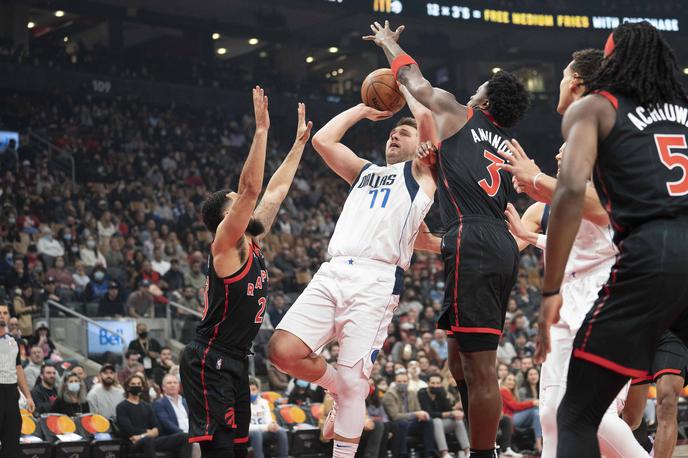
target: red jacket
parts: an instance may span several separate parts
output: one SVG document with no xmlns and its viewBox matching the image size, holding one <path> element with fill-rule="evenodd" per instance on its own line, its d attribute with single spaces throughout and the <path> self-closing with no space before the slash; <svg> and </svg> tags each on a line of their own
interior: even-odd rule
<svg viewBox="0 0 688 458">
<path fill-rule="evenodd" d="M 516 412 L 526 410 L 535 406 L 533 400 L 529 400 L 521 402 L 516 401 L 514 396 L 511 391 L 506 388 L 501 388 L 500 392 L 502 399 L 503 406 L 502 407 L 503 414 L 507 416 L 512 416 Z"/>
</svg>

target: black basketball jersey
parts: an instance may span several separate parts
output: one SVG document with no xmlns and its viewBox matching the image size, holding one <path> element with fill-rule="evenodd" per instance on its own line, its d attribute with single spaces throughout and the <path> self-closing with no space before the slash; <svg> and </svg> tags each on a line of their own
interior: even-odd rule
<svg viewBox="0 0 688 458">
<path fill-rule="evenodd" d="M 619 243 L 636 227 L 651 220 L 660 219 L 670 219 L 688 216 L 688 103 L 681 101 L 674 103 L 665 103 L 655 108 L 642 107 L 628 98 L 601 90 L 598 94 L 607 98 L 616 110 L 616 121 L 609 135 L 599 143 L 598 155 L 593 174 L 594 183 L 602 203 L 609 214 L 615 231 L 615 242 Z"/>
<path fill-rule="evenodd" d="M 264 319 L 267 304 L 268 288 L 268 275 L 264 257 L 260 249 L 255 243 L 251 242 L 247 261 L 236 273 L 228 277 L 219 277 L 214 270 L 212 254 L 209 258 L 205 292 L 205 305 L 201 322 L 197 328 L 197 335 L 215 349 L 229 353 L 248 353 Z"/>
<path fill-rule="evenodd" d="M 438 154 L 439 201 L 442 220 L 446 230 L 456 225 L 462 216 L 477 215 L 505 219 L 504 213 L 507 203 L 514 200 L 516 193 L 513 187 L 511 174 L 497 167 L 505 162 L 495 151 L 509 152 L 505 141 L 511 139 L 510 135 L 504 130 L 485 112 L 468 108 L 468 120 L 465 126 L 442 144 Z"/>
</svg>

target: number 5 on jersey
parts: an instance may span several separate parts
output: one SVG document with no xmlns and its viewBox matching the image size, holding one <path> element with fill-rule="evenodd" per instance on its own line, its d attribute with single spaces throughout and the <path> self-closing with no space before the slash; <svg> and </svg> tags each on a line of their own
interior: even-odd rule
<svg viewBox="0 0 688 458">
<path fill-rule="evenodd" d="M 662 164 L 671 170 L 675 167 L 680 167 L 682 171 L 681 179 L 665 183 L 670 196 L 682 196 L 688 194 L 688 156 L 682 153 L 671 151 L 677 149 L 686 149 L 688 146 L 684 135 L 655 134 L 654 138 Z"/>
<path fill-rule="evenodd" d="M 501 176 L 499 173 L 499 165 L 506 162 L 501 158 L 487 150 L 484 150 L 484 157 L 491 162 L 487 167 L 487 171 L 489 172 L 490 181 L 489 182 L 485 179 L 480 180 L 478 183 L 481 187 L 490 197 L 494 197 L 499 190 L 501 183 Z"/>
</svg>

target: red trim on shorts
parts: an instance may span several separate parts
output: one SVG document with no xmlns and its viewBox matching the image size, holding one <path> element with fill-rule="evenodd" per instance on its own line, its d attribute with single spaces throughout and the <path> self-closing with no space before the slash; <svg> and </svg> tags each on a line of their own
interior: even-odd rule
<svg viewBox="0 0 688 458">
<path fill-rule="evenodd" d="M 653 376 L 649 375 L 648 376 L 640 377 L 632 379 L 631 384 L 632 385 L 638 385 L 647 383 L 652 381 L 652 377 Z"/>
<path fill-rule="evenodd" d="M 618 271 L 618 267 L 616 266 L 612 268 L 610 277 L 603 287 L 604 294 L 603 298 L 595 308 L 591 316 L 591 318 L 586 330 L 585 335 L 583 342 L 581 346 L 581 351 L 585 351 L 586 346 L 592 330 L 592 326 L 600 312 L 609 299 L 610 295 L 610 288 L 615 284 Z M 645 372 L 643 375 L 647 374 Z"/>
<path fill-rule="evenodd" d="M 241 444 L 246 443 L 249 441 L 249 437 L 247 436 L 245 437 L 235 438 L 234 441 L 235 444 Z"/>
<path fill-rule="evenodd" d="M 619 105 L 618 100 L 616 97 L 609 92 L 605 90 L 600 90 L 602 91 L 594 91 L 593 93 L 597 94 L 605 98 L 612 104 L 616 111 L 617 110 L 618 110 Z"/>
<path fill-rule="evenodd" d="M 450 191 L 448 182 L 441 163 L 441 161 L 438 157 L 438 163 L 442 173 L 443 182 L 451 201 L 457 213 L 459 220 L 456 247 L 454 283 L 453 306 L 455 318 L 455 324 L 457 328 L 459 325 L 458 302 L 459 267 L 460 259 L 460 245 L 463 225 L 462 222 L 463 217 L 459 207 Z"/>
<path fill-rule="evenodd" d="M 653 379 L 655 381 L 662 376 L 670 374 L 671 375 L 681 375 L 682 371 L 677 369 L 673 369 L 667 368 L 669 369 L 665 369 L 661 370 L 654 374 Z"/>
<path fill-rule="evenodd" d="M 501 336 L 502 332 L 496 329 L 484 327 L 453 327 L 452 325 L 452 330 L 456 332 L 465 333 L 493 334 L 496 335 Z"/>
<path fill-rule="evenodd" d="M 228 287 L 225 281 L 225 305 L 222 318 L 215 328 L 212 338 L 210 338 L 205 350 L 204 351 L 201 364 L 201 382 L 203 390 L 203 395 L 206 413 L 206 425 L 205 429 L 207 434 L 210 421 L 210 415 L 206 384 L 205 383 L 205 371 L 207 355 L 212 345 L 218 334 L 220 324 L 225 321 L 228 309 L 229 302 L 228 293 Z M 212 440 L 212 434 L 210 437 Z M 244 277 L 245 273 L 243 273 Z"/>
<path fill-rule="evenodd" d="M 580 349 L 575 349 L 573 353 L 574 357 L 585 360 L 625 376 L 634 378 L 638 378 L 647 376 L 647 371 L 630 368 L 620 365 L 600 356 L 592 354 Z"/>
<path fill-rule="evenodd" d="M 223 279 L 224 284 L 227 285 L 235 283 L 239 281 L 245 277 L 248 273 L 252 265 L 253 258 L 254 254 L 254 247 L 252 242 L 249 252 L 249 256 L 245 266 L 240 272 L 233 275 L 229 277 Z"/>
<path fill-rule="evenodd" d="M 206 435 L 202 436 L 188 437 L 188 443 L 194 443 L 199 442 L 210 441 L 213 439 L 213 435 Z"/>
</svg>

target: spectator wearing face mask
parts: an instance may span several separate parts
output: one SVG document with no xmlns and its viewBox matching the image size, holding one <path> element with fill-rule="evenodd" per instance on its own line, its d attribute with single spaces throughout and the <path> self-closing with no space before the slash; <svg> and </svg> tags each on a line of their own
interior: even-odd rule
<svg viewBox="0 0 688 458">
<path fill-rule="evenodd" d="M 109 285 L 109 278 L 104 267 L 98 265 L 93 270 L 91 276 L 91 280 L 86 287 L 84 294 L 84 299 L 89 302 L 99 303 L 100 301 L 107 293 Z"/>
<path fill-rule="evenodd" d="M 441 457 L 449 457 L 449 452 L 446 437 L 446 432 L 453 431 L 460 445 L 461 449 L 458 454 L 458 458 L 468 458 L 470 451 L 470 446 L 467 433 L 467 430 L 463 421 L 464 415 L 462 411 L 454 409 L 448 399 L 446 391 L 442 384 L 442 377 L 439 375 L 430 375 L 428 388 L 422 389 L 418 392 L 418 396 L 421 409 L 429 413 L 433 422 L 435 441 Z"/>
<path fill-rule="evenodd" d="M 113 418 L 116 413 L 116 407 L 121 402 L 124 397 L 124 391 L 117 381 L 116 373 L 114 365 L 110 364 L 104 364 L 101 368 L 99 374 L 100 383 L 93 386 L 87 395 L 90 411 L 101 415 L 107 418 Z"/>
<path fill-rule="evenodd" d="M 85 264 L 79 260 L 75 265 L 75 271 L 71 278 L 73 278 L 74 290 L 77 296 L 82 297 L 85 290 L 87 286 L 91 279 L 86 273 L 85 268 Z"/>
<path fill-rule="evenodd" d="M 85 266 L 90 267 L 94 267 L 98 264 L 106 268 L 107 264 L 106 260 L 102 253 L 98 249 L 96 240 L 91 236 L 89 236 L 86 241 L 85 245 L 79 246 L 79 255 L 81 260 Z"/>
<path fill-rule="evenodd" d="M 121 317 L 125 315 L 124 306 L 124 298 L 120 291 L 119 284 L 113 280 L 108 283 L 108 289 L 106 294 L 101 299 L 99 303 L 98 316 L 103 317 Z"/>
<path fill-rule="evenodd" d="M 151 377 L 155 362 L 160 356 L 162 348 L 160 344 L 156 339 L 149 336 L 147 325 L 144 323 L 137 323 L 137 331 L 138 339 L 132 340 L 129 345 L 128 350 L 139 354 L 139 362 L 142 363 L 147 377 Z"/>
<path fill-rule="evenodd" d="M 52 412 L 66 415 L 71 417 L 81 414 L 89 413 L 90 411 L 86 396 L 86 390 L 85 385 L 77 374 L 72 371 L 64 375 L 61 389 L 58 398 L 54 403 L 52 407 Z"/>
<path fill-rule="evenodd" d="M 260 382 L 252 376 L 249 380 L 251 407 L 251 422 L 249 426 L 249 432 L 250 444 L 253 449 L 254 454 L 254 458 L 264 458 L 263 447 L 263 443 L 265 439 L 276 442 L 277 444 L 277 458 L 286 458 L 288 455 L 288 440 L 287 431 L 281 427 L 273 420 L 268 401 L 260 396 Z"/>
<path fill-rule="evenodd" d="M 37 248 L 47 266 L 52 266 L 55 258 L 59 257 L 64 255 L 64 248 L 60 242 L 60 241 L 54 238 L 52 230 L 49 226 L 45 225 L 41 227 L 41 237 L 37 243 Z"/>
<path fill-rule="evenodd" d="M 305 380 L 295 379 L 291 390 L 288 397 L 288 402 L 291 404 L 301 405 L 307 403 L 322 402 L 324 398 L 324 389 Z"/>
</svg>

